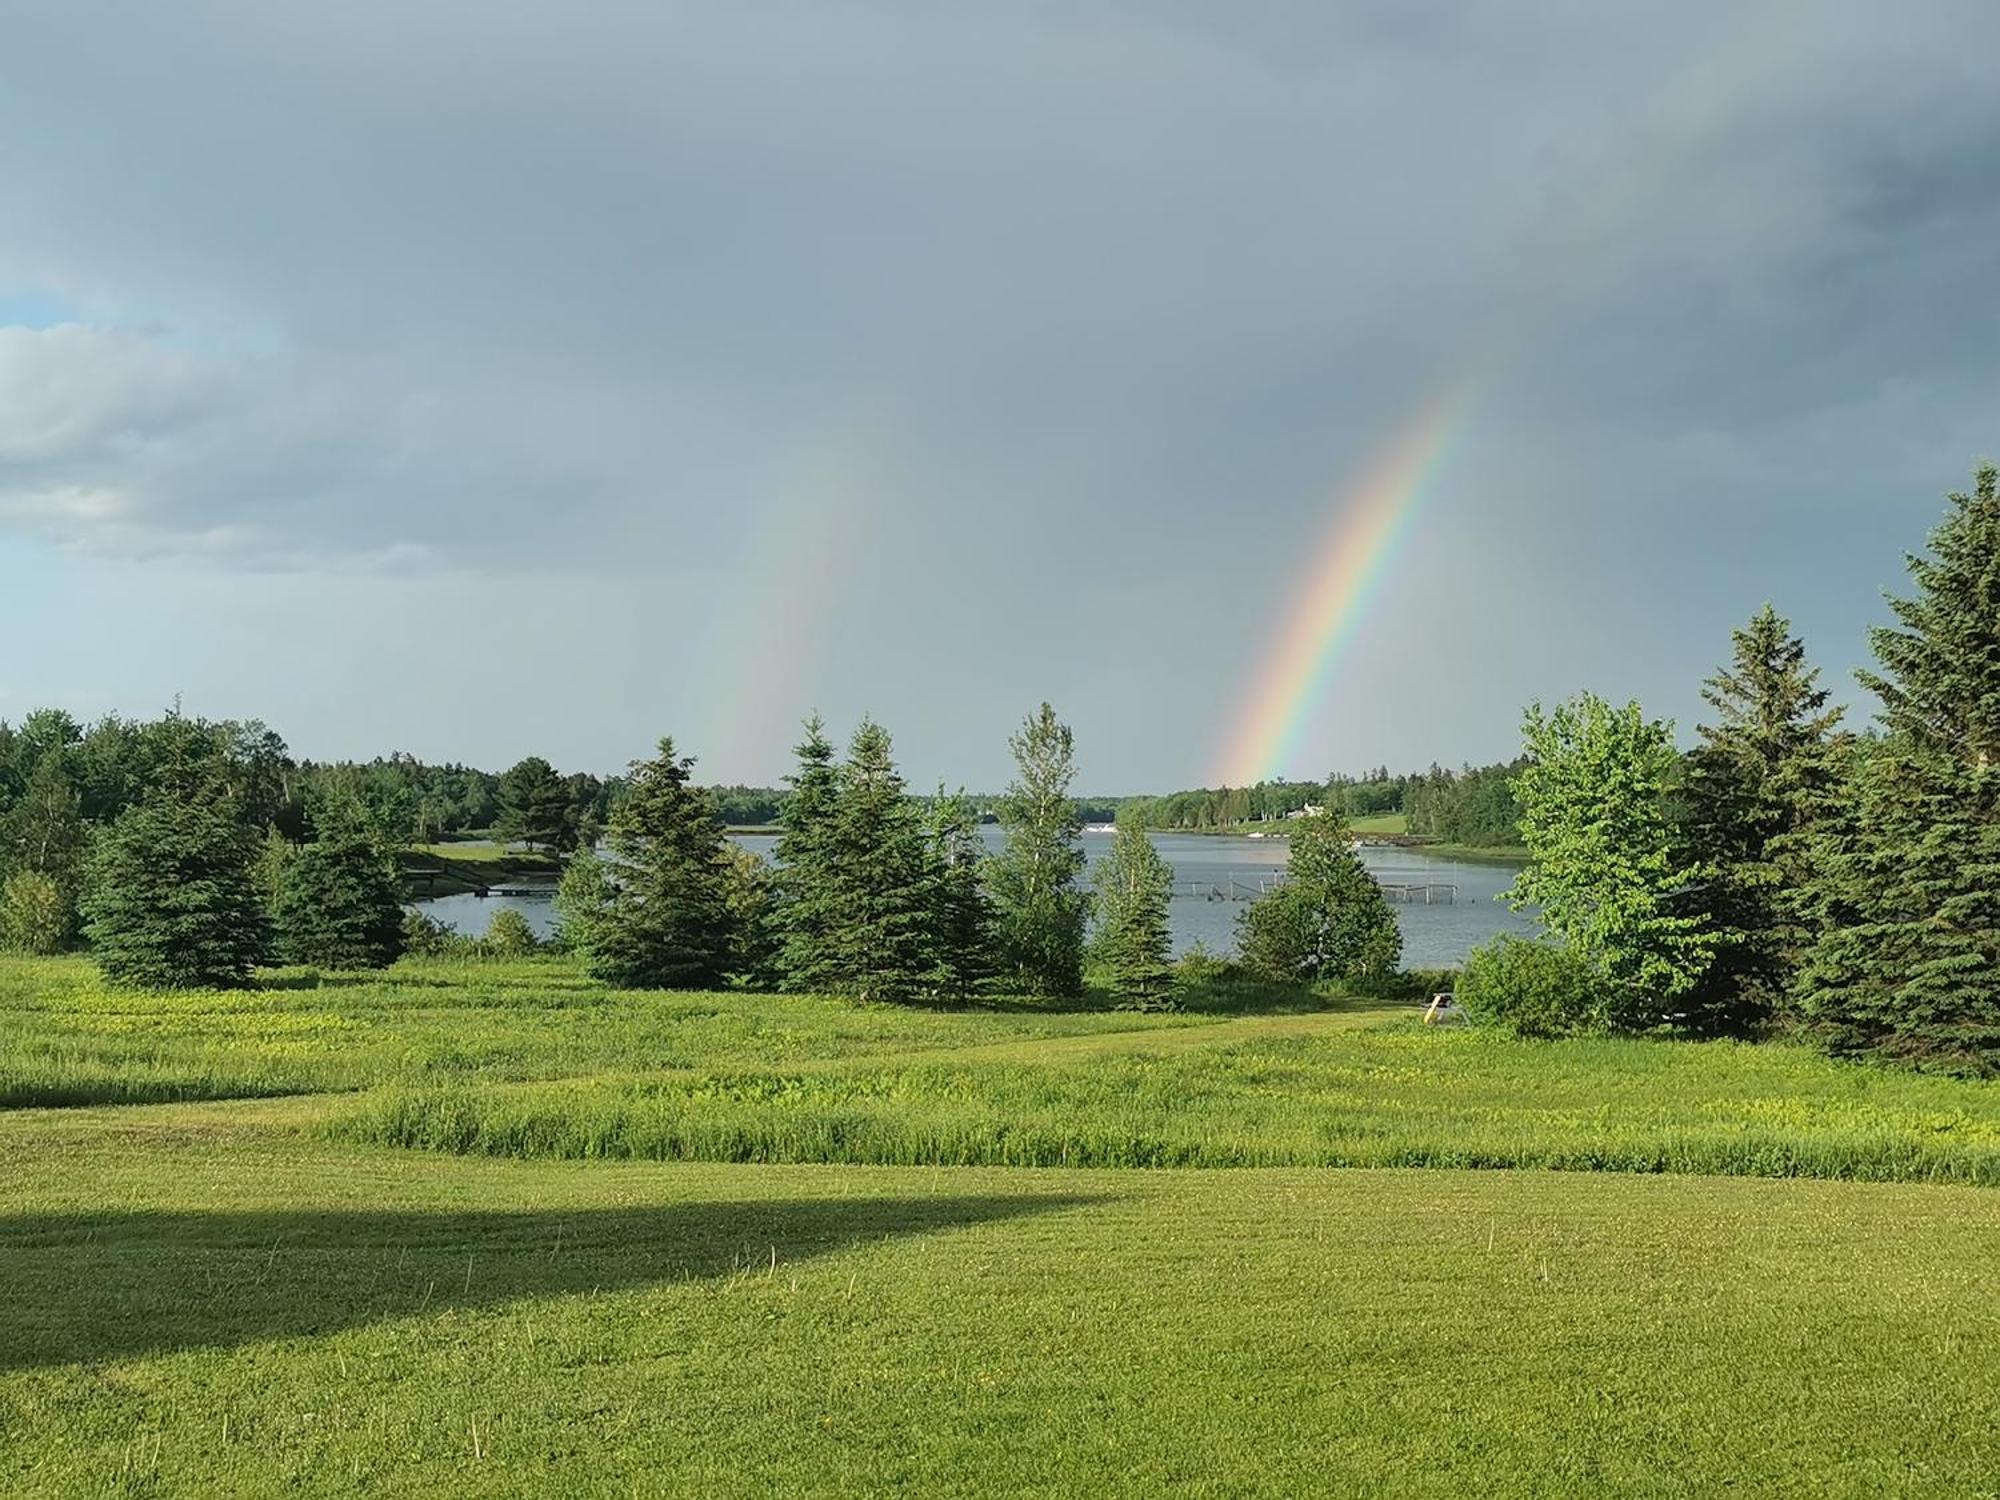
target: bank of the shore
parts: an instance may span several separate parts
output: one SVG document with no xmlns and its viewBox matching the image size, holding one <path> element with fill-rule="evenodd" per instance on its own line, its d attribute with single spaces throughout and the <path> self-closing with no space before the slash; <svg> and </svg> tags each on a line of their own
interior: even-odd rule
<svg viewBox="0 0 2000 1500">
<path fill-rule="evenodd" d="M 417 901 L 459 895 L 478 894 L 507 886 L 553 882 L 560 870 L 553 857 L 507 848 L 491 842 L 470 842 L 418 845 L 398 852 L 398 861 L 406 900 Z"/>
</svg>

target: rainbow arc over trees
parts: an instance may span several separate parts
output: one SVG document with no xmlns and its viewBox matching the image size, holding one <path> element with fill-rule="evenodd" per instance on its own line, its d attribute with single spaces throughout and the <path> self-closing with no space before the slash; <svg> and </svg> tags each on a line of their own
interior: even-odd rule
<svg viewBox="0 0 2000 1500">
<path fill-rule="evenodd" d="M 1338 660 L 1353 640 L 1414 519 L 1459 443 L 1479 381 L 1470 377 L 1455 381 L 1425 401 L 1344 496 L 1237 714 L 1219 766 L 1221 786 L 1246 786 L 1298 768 L 1290 765 Z"/>
</svg>

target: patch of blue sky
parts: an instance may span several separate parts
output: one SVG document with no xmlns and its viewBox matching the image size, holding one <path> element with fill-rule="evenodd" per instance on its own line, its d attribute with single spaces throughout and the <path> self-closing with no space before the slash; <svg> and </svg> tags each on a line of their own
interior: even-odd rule
<svg viewBox="0 0 2000 1500">
<path fill-rule="evenodd" d="M 0 285 L 0 327 L 14 326 L 38 329 L 83 321 L 78 309 L 71 303 L 57 294 L 36 288 L 8 288 Z"/>
</svg>

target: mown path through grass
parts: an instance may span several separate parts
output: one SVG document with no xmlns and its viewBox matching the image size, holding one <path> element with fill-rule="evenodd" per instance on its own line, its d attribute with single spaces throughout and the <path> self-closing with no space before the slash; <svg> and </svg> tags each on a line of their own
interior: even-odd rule
<svg viewBox="0 0 2000 1500">
<path fill-rule="evenodd" d="M 2000 1462 L 2000 1289 L 1991 1273 L 2000 1197 L 1971 1188 L 1528 1173 L 1251 1171 L 1148 1173 L 465 1161 L 224 1132 L 115 1136 L 71 1115 L 0 1122 L 9 1158 L 28 1132 L 46 1149 L 10 1186 L 0 1226 L 0 1491 L 9 1494 L 576 1494 L 793 1492 L 1355 1494 L 1980 1494 Z"/>
</svg>

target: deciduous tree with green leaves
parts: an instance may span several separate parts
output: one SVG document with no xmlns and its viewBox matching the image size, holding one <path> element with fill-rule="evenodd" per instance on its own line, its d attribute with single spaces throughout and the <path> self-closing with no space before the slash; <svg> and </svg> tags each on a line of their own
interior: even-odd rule
<svg viewBox="0 0 2000 1500">
<path fill-rule="evenodd" d="M 1089 895 L 1078 883 L 1084 867 L 1080 814 L 1069 790 L 1074 779 L 1074 735 L 1045 701 L 1009 741 L 1018 771 L 997 809 L 1006 842 L 987 867 L 987 887 L 994 901 L 1005 979 L 1031 993 L 1058 999 L 1081 993 Z"/>
<path fill-rule="evenodd" d="M 1719 942 L 1705 915 L 1688 911 L 1690 893 L 1709 878 L 1709 868 L 1677 851 L 1664 796 L 1681 763 L 1670 723 L 1647 719 L 1636 701 L 1619 708 L 1588 692 L 1545 713 L 1538 703 L 1527 710 L 1523 733 L 1531 762 L 1514 782 L 1522 810 L 1521 831 L 1531 859 L 1508 894 L 1516 909 L 1537 906 L 1546 925 L 1602 973 L 1611 987 L 1606 1015 L 1617 1030 L 1645 1030 L 1684 1024 L 1691 994 L 1707 975 Z"/>
<path fill-rule="evenodd" d="M 1268 978 L 1308 983 L 1329 978 L 1380 977 L 1394 972 L 1401 957 L 1401 931 L 1382 891 L 1356 853 L 1350 828 L 1337 803 L 1292 821 L 1286 881 L 1254 902 L 1239 918 L 1239 950 L 1246 964 Z"/>
<path fill-rule="evenodd" d="M 20 931 L 32 931 L 35 951 L 58 952 L 75 939 L 88 836 L 80 798 L 67 768 L 71 752 L 66 741 L 48 746 L 38 756 L 15 803 L 0 821 L 0 875 L 37 878 L 20 886 L 13 908 L 20 914 Z"/>
<path fill-rule="evenodd" d="M 1896 624 L 1870 632 L 1879 669 L 1858 675 L 1881 698 L 1882 739 L 1860 756 L 1850 805 L 1822 839 L 1818 903 L 1829 919 L 1800 977 L 1800 1007 L 1835 1051 L 1872 1053 L 1923 1066 L 1979 1073 L 2000 1073 L 2000 472 L 1988 463 L 1977 469 L 1973 490 L 1950 495 L 1947 516 L 1930 534 L 1928 553 L 1907 559 L 1914 593 L 1889 600 Z"/>
<path fill-rule="evenodd" d="M 0 884 L 0 947 L 36 955 L 50 955 L 62 952 L 74 937 L 76 909 L 54 879 L 37 871 L 24 869 L 7 876 Z"/>
</svg>

